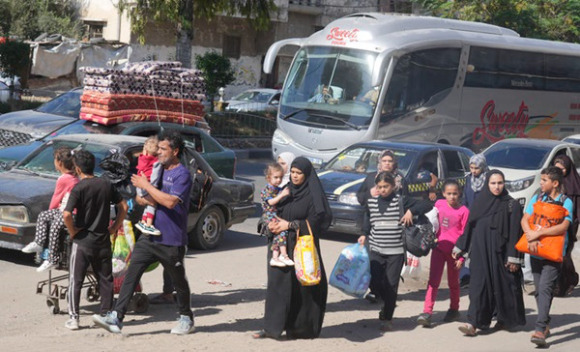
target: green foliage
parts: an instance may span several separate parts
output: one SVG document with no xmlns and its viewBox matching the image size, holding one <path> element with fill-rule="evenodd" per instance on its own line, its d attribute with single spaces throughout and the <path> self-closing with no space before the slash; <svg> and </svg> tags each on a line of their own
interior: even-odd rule
<svg viewBox="0 0 580 352">
<path fill-rule="evenodd" d="M 440 0 L 411 0 L 422 5 L 426 11 L 434 16 L 487 23 L 509 28 L 518 32 L 521 36 L 526 37 L 572 42 L 580 42 L 580 0 L 458 0 L 454 1 Z"/>
<path fill-rule="evenodd" d="M 11 77 L 17 76 L 24 76 L 27 71 L 30 59 L 30 45 L 22 42 L 10 40 L 0 42 L 0 68 L 4 73 Z"/>
<path fill-rule="evenodd" d="M 8 36 L 11 24 L 12 16 L 11 17 L 10 6 L 10 2 L 7 0 L 0 0 L 0 15 L 0 29 L 0 36 Z"/>
<path fill-rule="evenodd" d="M 73 38 L 80 38 L 82 25 L 78 14 L 77 1 L 73 0 L 3 0 L 10 3 L 10 13 L 12 20 L 10 23 L 10 34 L 16 36 L 26 39 L 33 39 L 45 32 L 51 34 L 58 33 Z"/>
<path fill-rule="evenodd" d="M 229 59 L 214 51 L 210 51 L 202 55 L 195 55 L 196 66 L 202 73 L 204 80 L 206 91 L 206 93 L 212 97 L 216 95 L 220 87 L 224 87 L 234 81 L 235 79 L 234 71 L 229 60 Z"/>
<path fill-rule="evenodd" d="M 277 8 L 272 0 L 135 0 L 119 0 L 118 7 L 120 11 L 128 11 L 132 26 L 132 30 L 138 37 L 140 42 L 143 44 L 145 40 L 144 35 L 146 27 L 149 21 L 161 23 L 175 23 L 177 32 L 184 30 L 189 33 L 191 39 L 193 36 L 193 18 L 204 18 L 209 19 L 213 18 L 217 15 L 223 14 L 230 15 L 239 14 L 245 17 L 250 22 L 252 26 L 258 30 L 264 30 L 268 28 L 270 24 L 270 12 Z"/>
</svg>

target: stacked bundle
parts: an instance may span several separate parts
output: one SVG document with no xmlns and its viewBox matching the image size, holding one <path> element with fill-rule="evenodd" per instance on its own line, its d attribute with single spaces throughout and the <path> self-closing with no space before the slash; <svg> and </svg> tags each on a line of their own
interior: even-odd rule
<svg viewBox="0 0 580 352">
<path fill-rule="evenodd" d="M 161 121 L 193 125 L 203 117 L 203 106 L 201 102 L 204 97 L 204 83 L 199 71 L 182 68 L 180 62 L 165 62 L 152 61 L 129 64 L 126 68 L 120 70 L 90 67 L 80 68 L 85 73 L 84 84 L 84 91 L 81 97 L 81 109 L 80 118 L 107 125 L 130 121 Z"/>
</svg>

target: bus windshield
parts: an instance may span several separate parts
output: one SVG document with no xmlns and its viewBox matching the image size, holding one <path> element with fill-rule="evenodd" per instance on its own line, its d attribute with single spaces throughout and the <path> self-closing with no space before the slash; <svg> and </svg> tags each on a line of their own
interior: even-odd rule
<svg viewBox="0 0 580 352">
<path fill-rule="evenodd" d="M 372 70 L 377 54 L 370 52 L 345 48 L 325 47 L 305 47 L 298 52 L 288 75 L 280 105 L 280 118 L 310 125 L 334 129 L 355 129 L 359 130 L 368 127 L 372 119 L 379 94 L 379 86 L 373 88 L 370 84 Z"/>
</svg>

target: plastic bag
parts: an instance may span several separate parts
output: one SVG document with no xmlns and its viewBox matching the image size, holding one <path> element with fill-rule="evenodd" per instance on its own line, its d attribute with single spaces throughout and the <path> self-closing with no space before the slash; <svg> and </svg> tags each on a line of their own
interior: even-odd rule
<svg viewBox="0 0 580 352">
<path fill-rule="evenodd" d="M 438 233 L 440 225 L 439 222 L 439 213 L 437 208 L 433 206 L 433 209 L 425 214 L 425 215 L 433 227 L 433 233 L 436 234 Z"/>
<path fill-rule="evenodd" d="M 420 258 L 411 254 L 412 253 L 407 253 L 406 256 L 407 262 L 403 267 L 401 273 L 401 277 L 406 278 L 418 279 L 421 273 L 421 267 Z"/>
<path fill-rule="evenodd" d="M 111 234 L 112 251 L 113 277 L 123 277 L 125 274 L 130 261 L 131 254 L 135 245 L 135 237 L 132 222 L 128 220 L 124 220 L 123 225 L 116 234 Z M 146 272 L 153 270 L 159 265 L 159 261 L 150 265 L 146 270 Z"/>
<path fill-rule="evenodd" d="M 365 247 L 357 243 L 345 247 L 342 251 L 333 269 L 329 280 L 329 284 L 337 288 L 346 294 L 357 297 L 363 297 L 369 286 L 371 277 L 370 272 L 370 262 L 368 253 Z"/>
<path fill-rule="evenodd" d="M 310 226 L 307 220 L 306 222 L 308 227 L 309 233 L 308 235 L 300 236 L 300 230 L 297 231 L 297 242 L 294 251 L 295 272 L 298 280 L 303 286 L 311 286 L 319 284 L 321 277 L 321 272 L 319 258 Z"/>
</svg>

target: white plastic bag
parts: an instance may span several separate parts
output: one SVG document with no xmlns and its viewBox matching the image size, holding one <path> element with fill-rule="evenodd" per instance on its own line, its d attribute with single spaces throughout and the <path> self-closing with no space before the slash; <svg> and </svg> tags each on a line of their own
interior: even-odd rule
<svg viewBox="0 0 580 352">
<path fill-rule="evenodd" d="M 401 273 L 401 277 L 406 278 L 418 279 L 421 273 L 421 267 L 420 258 L 413 255 L 409 253 L 406 254 L 407 261 L 405 265 L 403 267 Z"/>
<path fill-rule="evenodd" d="M 436 234 L 438 233 L 440 225 L 439 223 L 438 214 L 439 216 L 438 209 L 434 206 L 430 212 L 425 213 L 425 215 L 433 226 L 433 233 Z"/>
</svg>

